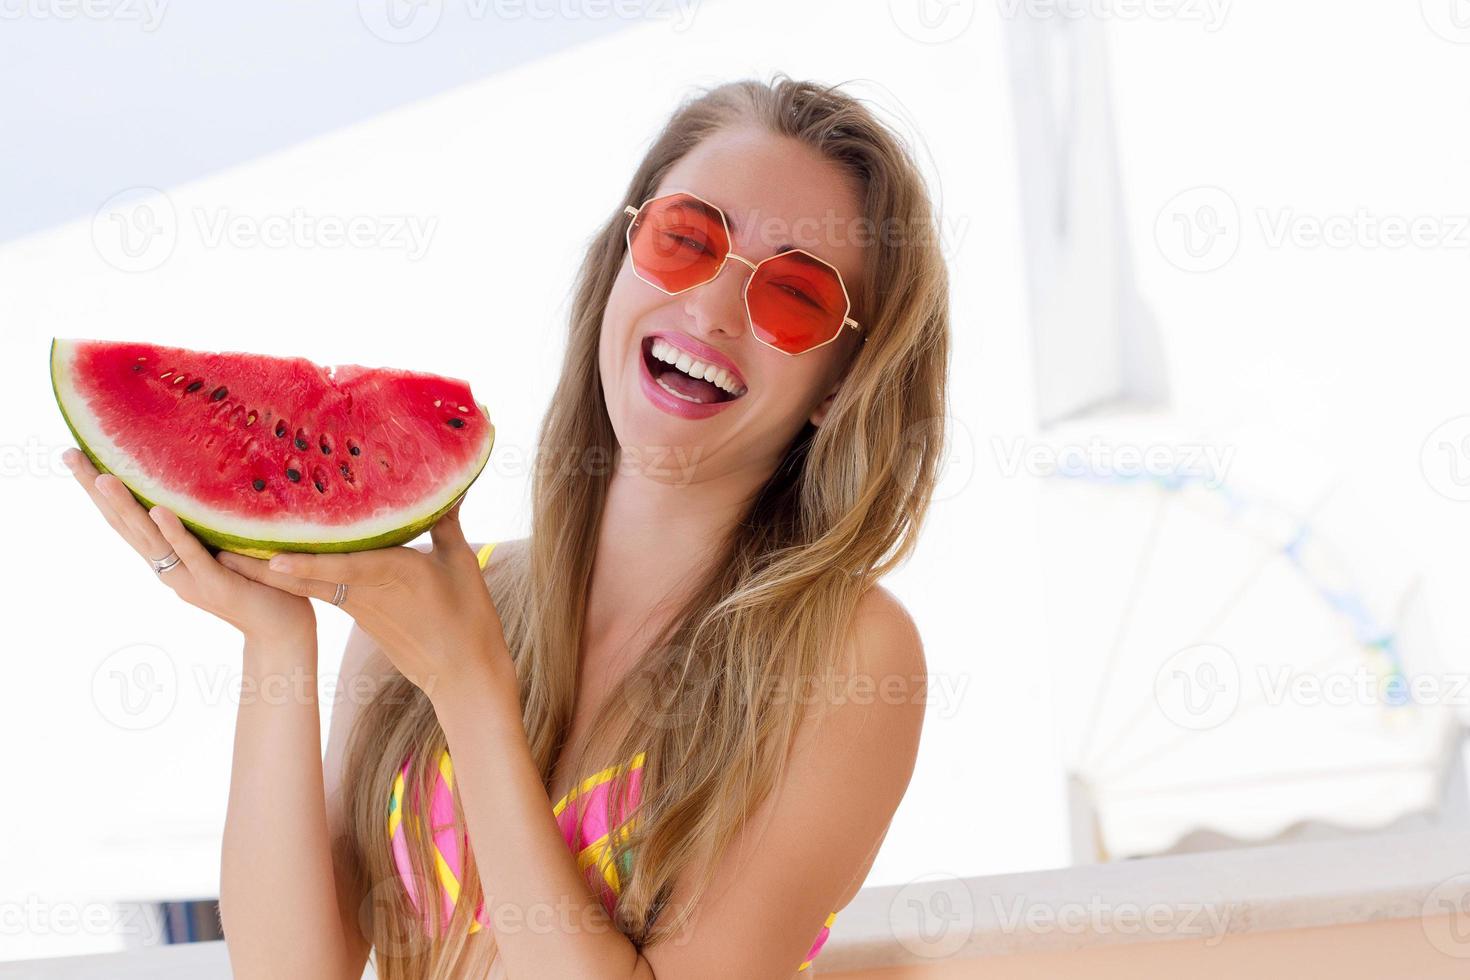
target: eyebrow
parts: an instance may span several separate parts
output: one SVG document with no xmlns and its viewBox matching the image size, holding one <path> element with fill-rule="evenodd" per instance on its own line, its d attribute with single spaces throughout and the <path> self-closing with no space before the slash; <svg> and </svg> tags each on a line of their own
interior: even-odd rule
<svg viewBox="0 0 1470 980">
<path fill-rule="evenodd" d="M 712 221 L 719 220 L 723 214 L 724 222 L 733 238 L 737 232 L 737 226 L 735 221 L 726 211 L 708 204 L 702 200 L 694 197 L 687 192 L 673 192 L 677 194 L 682 193 L 685 199 L 680 206 L 688 207 L 699 212 Z"/>
<path fill-rule="evenodd" d="M 718 220 L 722 215 L 732 241 L 738 234 L 739 227 L 737 223 L 728 211 L 709 204 L 686 191 L 681 192 L 677 191 L 672 192 L 682 194 L 686 197 L 685 205 L 692 207 L 711 220 Z M 795 250 L 799 247 L 789 243 L 785 243 L 775 248 L 774 254 L 782 254 L 786 252 Z"/>
</svg>

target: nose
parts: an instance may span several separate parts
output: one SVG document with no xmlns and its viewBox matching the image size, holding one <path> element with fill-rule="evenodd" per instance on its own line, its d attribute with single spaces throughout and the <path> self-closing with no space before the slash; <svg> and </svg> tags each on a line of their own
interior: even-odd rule
<svg viewBox="0 0 1470 980">
<path fill-rule="evenodd" d="M 746 313 L 743 291 L 750 274 L 750 266 L 734 255 L 728 257 L 724 266 L 714 280 L 690 290 L 684 297 L 684 309 L 699 332 L 703 334 L 720 335 L 732 340 L 737 338 L 746 330 Z"/>
</svg>

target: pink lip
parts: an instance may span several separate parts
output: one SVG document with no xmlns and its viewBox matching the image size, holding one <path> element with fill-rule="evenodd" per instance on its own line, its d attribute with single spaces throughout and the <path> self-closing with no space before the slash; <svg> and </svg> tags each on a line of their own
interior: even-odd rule
<svg viewBox="0 0 1470 980">
<path fill-rule="evenodd" d="M 738 399 L 708 403 L 687 402 L 670 394 L 659 385 L 650 374 L 640 343 L 634 351 L 639 365 L 640 386 L 648 399 L 657 407 L 668 414 L 685 419 L 696 420 L 707 418 L 734 404 Z"/>
<path fill-rule="evenodd" d="M 712 364 L 728 370 L 742 388 L 748 388 L 738 368 L 730 359 L 713 348 L 683 333 L 663 331 L 654 331 L 644 337 L 657 337 L 688 353 L 694 358 L 706 364 Z"/>
</svg>

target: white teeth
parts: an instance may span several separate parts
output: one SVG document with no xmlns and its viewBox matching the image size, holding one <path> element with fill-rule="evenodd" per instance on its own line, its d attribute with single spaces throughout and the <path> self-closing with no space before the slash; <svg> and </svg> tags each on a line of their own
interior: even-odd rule
<svg viewBox="0 0 1470 980">
<path fill-rule="evenodd" d="M 708 381 L 736 397 L 744 394 L 746 390 L 727 369 L 699 361 L 687 353 L 659 338 L 654 338 L 651 352 L 655 358 L 671 365 L 693 378 Z"/>
</svg>

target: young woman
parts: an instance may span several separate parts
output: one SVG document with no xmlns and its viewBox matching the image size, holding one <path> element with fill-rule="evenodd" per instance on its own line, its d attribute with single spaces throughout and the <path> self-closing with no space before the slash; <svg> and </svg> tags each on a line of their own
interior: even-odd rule
<svg viewBox="0 0 1470 980">
<path fill-rule="evenodd" d="M 923 719 L 925 659 L 913 620 L 878 580 L 910 555 L 929 503 L 944 435 L 948 341 L 947 281 L 927 192 L 903 144 L 858 101 L 836 89 L 781 77 L 721 85 L 680 106 L 654 143 L 589 248 L 577 282 L 566 354 L 539 440 L 531 536 L 494 547 L 467 544 L 455 509 L 432 529 L 432 549 L 399 548 L 339 556 L 288 555 L 265 561 L 206 551 L 165 508 L 142 509 L 114 476 L 99 476 L 77 452 L 69 463 L 110 524 L 146 559 L 182 558 L 159 577 L 183 598 L 242 629 L 246 679 L 316 675 L 314 599 L 337 602 L 353 619 L 323 764 L 314 697 L 241 699 L 222 861 L 221 914 L 236 977 L 358 978 L 370 953 L 381 978 L 787 978 L 813 961 L 836 914 L 860 888 L 911 775 Z"/>
</svg>

